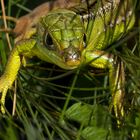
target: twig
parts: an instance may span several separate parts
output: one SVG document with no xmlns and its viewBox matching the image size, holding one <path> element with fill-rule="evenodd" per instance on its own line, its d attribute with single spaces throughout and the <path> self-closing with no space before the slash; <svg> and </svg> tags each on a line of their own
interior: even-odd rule
<svg viewBox="0 0 140 140">
<path fill-rule="evenodd" d="M 0 29 L 0 33 L 1 32 L 11 33 L 13 30 L 14 29 L 6 28 L 8 29 L 3 28 L 5 29 Z"/>
<path fill-rule="evenodd" d="M 14 93 L 13 103 L 12 116 L 16 115 L 15 114 L 16 106 L 16 98 L 17 92 L 16 94 L 17 88 L 17 80 L 15 80 Z"/>
<path fill-rule="evenodd" d="M 5 16 L 5 19 L 16 23 L 18 20 L 17 18 L 9 16 Z M 0 19 L 3 19 L 3 16 L 0 16 Z"/>
<path fill-rule="evenodd" d="M 1 0 L 2 14 L 4 23 L 4 27 L 7 29 L 6 15 L 5 12 L 4 0 Z M 8 45 L 10 50 L 12 50 L 11 44 L 10 41 L 9 35 L 10 34 L 6 33 L 6 37 Z"/>
</svg>

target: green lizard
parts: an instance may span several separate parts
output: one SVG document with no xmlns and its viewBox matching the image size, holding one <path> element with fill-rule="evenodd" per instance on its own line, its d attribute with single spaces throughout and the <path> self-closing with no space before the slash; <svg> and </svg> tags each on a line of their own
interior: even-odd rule
<svg viewBox="0 0 140 140">
<path fill-rule="evenodd" d="M 135 16 L 133 12 L 133 2 L 130 0 L 126 0 L 122 2 L 119 0 L 103 0 L 99 1 L 91 0 L 87 4 L 86 2 L 67 9 L 59 9 L 53 10 L 40 17 L 34 26 L 29 29 L 22 36 L 18 36 L 15 40 L 15 45 L 11 53 L 3 75 L 1 76 L 0 81 L 0 92 L 2 93 L 1 100 L 1 112 L 5 113 L 4 105 L 7 91 L 12 85 L 16 78 L 18 72 L 22 63 L 22 59 L 27 57 L 31 58 L 35 56 L 44 61 L 55 64 L 63 69 L 71 70 L 88 64 L 93 67 L 105 69 L 109 69 L 109 77 L 110 89 L 112 93 L 112 100 L 111 111 L 113 107 L 116 117 L 124 116 L 123 105 L 123 99 L 124 95 L 123 80 L 124 74 L 119 75 L 118 72 L 119 71 L 115 60 L 113 55 L 105 51 L 104 50 L 115 41 L 119 40 L 122 37 L 133 27 L 135 20 Z"/>
</svg>

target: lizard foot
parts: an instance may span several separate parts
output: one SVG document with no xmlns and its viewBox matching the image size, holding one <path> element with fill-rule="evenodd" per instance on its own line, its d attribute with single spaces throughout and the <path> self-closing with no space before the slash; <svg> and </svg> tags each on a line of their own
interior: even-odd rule
<svg viewBox="0 0 140 140">
<path fill-rule="evenodd" d="M 0 79 L 0 89 L 1 97 L 0 102 L 1 104 L 0 109 L 3 115 L 4 113 L 5 115 L 5 100 L 8 89 L 10 88 L 12 84 L 11 81 L 7 80 L 7 78 L 3 75 Z"/>
</svg>

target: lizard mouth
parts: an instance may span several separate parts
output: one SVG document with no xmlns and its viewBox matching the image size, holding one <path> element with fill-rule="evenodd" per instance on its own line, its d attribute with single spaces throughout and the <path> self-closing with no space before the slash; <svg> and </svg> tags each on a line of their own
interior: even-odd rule
<svg viewBox="0 0 140 140">
<path fill-rule="evenodd" d="M 80 60 L 69 60 L 65 63 L 69 66 L 78 66 L 80 64 Z"/>
<path fill-rule="evenodd" d="M 79 49 L 72 46 L 69 46 L 69 47 L 63 50 L 63 58 L 65 62 L 68 66 L 76 66 L 80 64 L 81 60 L 81 53 Z"/>
</svg>

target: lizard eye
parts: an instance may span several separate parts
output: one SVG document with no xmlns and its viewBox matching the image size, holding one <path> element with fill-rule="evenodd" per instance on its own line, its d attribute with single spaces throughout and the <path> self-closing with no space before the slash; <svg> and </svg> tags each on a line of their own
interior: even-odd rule
<svg viewBox="0 0 140 140">
<path fill-rule="evenodd" d="M 49 33 L 45 33 L 44 38 L 44 42 L 43 40 L 45 47 L 46 45 L 47 49 L 51 50 L 55 50 L 55 46 L 53 42 L 52 38 Z"/>
</svg>

